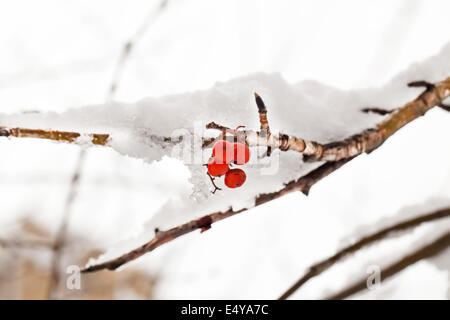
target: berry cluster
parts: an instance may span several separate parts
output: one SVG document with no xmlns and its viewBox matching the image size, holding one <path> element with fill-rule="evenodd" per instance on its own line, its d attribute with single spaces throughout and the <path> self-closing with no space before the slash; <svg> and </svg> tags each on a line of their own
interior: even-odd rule
<svg viewBox="0 0 450 320">
<path fill-rule="evenodd" d="M 224 183 L 230 188 L 236 188 L 242 186 L 246 179 L 246 175 L 243 170 L 238 168 L 230 169 L 230 165 L 234 164 L 239 165 L 246 164 L 250 158 L 250 151 L 248 146 L 242 143 L 236 142 L 237 143 L 232 143 L 225 140 L 220 140 L 215 143 L 212 152 L 212 156 L 209 160 L 207 165 L 209 174 L 214 177 L 218 177 L 225 175 Z"/>
</svg>

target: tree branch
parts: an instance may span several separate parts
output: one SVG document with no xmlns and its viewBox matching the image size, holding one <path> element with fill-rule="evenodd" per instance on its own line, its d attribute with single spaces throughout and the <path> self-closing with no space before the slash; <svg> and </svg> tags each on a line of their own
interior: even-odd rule
<svg viewBox="0 0 450 320">
<path fill-rule="evenodd" d="M 386 268 L 382 269 L 381 274 L 381 278 L 383 281 L 389 278 L 398 273 L 417 262 L 423 259 L 429 258 L 438 254 L 450 246 L 450 232 L 448 232 L 436 240 L 426 246 L 422 247 L 392 264 Z M 367 288 L 367 284 L 366 279 L 363 279 L 358 282 L 343 290 L 342 291 L 327 298 L 331 300 L 344 299 L 361 291 Z"/>
<path fill-rule="evenodd" d="M 291 295 L 308 281 L 312 278 L 319 275 L 349 255 L 359 250 L 385 238 L 396 232 L 403 231 L 418 226 L 423 223 L 448 217 L 450 217 L 450 208 L 449 208 L 422 215 L 396 224 L 364 237 L 353 244 L 342 249 L 332 256 L 324 260 L 309 267 L 307 272 L 291 287 L 284 293 L 280 296 L 279 300 L 287 299 Z"/>
</svg>

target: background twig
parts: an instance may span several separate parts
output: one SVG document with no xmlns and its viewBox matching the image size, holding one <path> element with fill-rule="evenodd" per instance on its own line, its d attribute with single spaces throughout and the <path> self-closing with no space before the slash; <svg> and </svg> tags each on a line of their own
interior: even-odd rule
<svg viewBox="0 0 450 320">
<path fill-rule="evenodd" d="M 381 269 L 381 279 L 384 281 L 413 264 L 421 260 L 434 256 L 438 254 L 450 246 L 450 232 L 448 232 L 431 243 L 409 254 L 387 267 Z M 349 297 L 367 288 L 367 284 L 366 279 L 364 279 L 327 298 L 331 300 L 344 299 Z"/>
<path fill-rule="evenodd" d="M 72 206 L 76 196 L 83 166 L 85 158 L 85 149 L 81 149 L 71 181 L 69 188 L 69 192 L 66 199 L 61 221 L 58 229 L 53 248 L 53 253 L 51 262 L 50 279 L 48 294 L 48 298 L 55 299 L 57 296 L 57 292 L 60 281 L 60 267 L 62 254 L 66 243 L 67 232 L 72 212 Z"/>
</svg>

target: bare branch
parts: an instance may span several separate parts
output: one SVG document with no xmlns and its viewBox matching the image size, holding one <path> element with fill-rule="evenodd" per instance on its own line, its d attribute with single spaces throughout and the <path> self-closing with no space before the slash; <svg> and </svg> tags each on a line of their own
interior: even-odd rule
<svg viewBox="0 0 450 320">
<path fill-rule="evenodd" d="M 448 232 L 436 240 L 429 244 L 409 254 L 387 267 L 381 269 L 381 279 L 385 280 L 400 272 L 411 265 L 423 259 L 429 258 L 438 254 L 450 246 L 450 232 Z M 366 279 L 363 279 L 338 293 L 326 298 L 331 300 L 344 299 L 368 288 L 367 287 Z"/>
<path fill-rule="evenodd" d="M 394 233 L 416 227 L 423 223 L 448 217 L 450 217 L 450 208 L 449 208 L 422 215 L 396 224 L 364 237 L 353 244 L 345 247 L 332 256 L 324 260 L 309 267 L 307 272 L 291 287 L 284 293 L 280 296 L 279 300 L 287 299 L 291 295 L 308 281 L 312 278 L 319 275 L 349 255 L 359 250 L 385 238 Z"/>
<path fill-rule="evenodd" d="M 0 239 L 0 247 L 4 248 L 17 249 L 52 249 L 53 245 L 50 241 L 37 239 L 31 240 L 23 239 L 25 240 Z"/>
<path fill-rule="evenodd" d="M 181 225 L 165 231 L 158 230 L 155 234 L 154 238 L 142 246 L 115 259 L 99 264 L 87 267 L 81 272 L 92 272 L 105 269 L 113 270 L 130 261 L 134 260 L 148 252 L 152 251 L 158 247 L 181 236 L 199 229 L 209 228 L 213 223 L 230 217 L 248 210 L 248 207 L 235 211 L 231 209 L 221 212 L 215 212 Z M 269 194 L 262 194 L 255 199 L 255 206 L 257 206 L 280 197 L 288 193 L 296 191 L 307 192 L 311 186 L 349 161 L 346 159 L 341 161 L 327 163 L 312 171 L 303 177 L 290 183 L 280 191 Z"/>
</svg>

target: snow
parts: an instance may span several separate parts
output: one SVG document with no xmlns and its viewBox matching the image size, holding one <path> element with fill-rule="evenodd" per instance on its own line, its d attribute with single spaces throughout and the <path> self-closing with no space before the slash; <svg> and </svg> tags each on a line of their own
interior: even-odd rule
<svg viewBox="0 0 450 320">
<path fill-rule="evenodd" d="M 81 236 L 110 251 L 102 259 L 115 256 L 152 238 L 155 225 L 163 229 L 212 211 L 251 206 L 256 193 L 278 190 L 284 182 L 310 171 L 315 166 L 302 164 L 300 154 L 275 152 L 272 157 L 281 161 L 276 175 L 263 175 L 256 164 L 244 166 L 248 177 L 245 188 L 210 194 L 211 185 L 202 166 L 179 157 L 152 135 L 197 134 L 195 129 L 213 121 L 232 127 L 239 125 L 255 128 L 259 126 L 253 92 L 258 92 L 266 102 L 271 129 L 323 142 L 340 139 L 374 125 L 383 117 L 358 111 L 367 106 L 394 108 L 417 96 L 421 89 L 406 88 L 406 83 L 413 80 L 439 81 L 450 75 L 450 47 L 440 30 L 448 30 L 445 1 L 388 1 L 369 4 L 360 1 L 330 2 L 321 1 L 249 2 L 232 1 L 222 4 L 198 1 L 169 2 L 167 10 L 151 27 L 135 50 L 122 79 L 116 102 L 105 105 L 103 101 L 121 45 L 153 8 L 144 1 L 105 3 L 61 4 L 57 1 L 49 1 L 41 7 L 22 1 L 15 9 L 0 10 L 5 31 L 2 40 L 11 49 L 0 51 L 0 77 L 1 125 L 73 130 L 89 133 L 112 133 L 111 148 L 95 147 L 89 149 L 71 224 L 71 234 Z M 156 297 L 273 298 L 295 280 L 308 265 L 330 254 L 359 235 L 429 209 L 450 199 L 450 155 L 444 141 L 449 135 L 449 114 L 436 109 L 400 131 L 376 152 L 359 157 L 313 188 L 309 197 L 293 194 L 220 223 L 208 232 L 186 236 L 153 252 L 129 266 L 154 271 L 164 269 Z M 0 224 L 5 235 L 21 218 L 30 218 L 53 231 L 60 216 L 79 147 L 30 139 L 1 139 L 0 184 L 4 212 L 13 213 L 0 215 Z M 396 290 L 382 291 L 377 297 L 410 297 L 426 288 L 435 297 L 445 297 L 445 278 L 448 282 L 448 258 L 437 270 L 433 259 L 416 271 L 442 286 L 403 287 L 405 281 L 391 279 Z M 343 266 L 296 297 L 322 297 L 326 287 L 336 288 L 354 274 Z M 417 240 L 431 240 L 424 234 L 415 234 L 395 247 L 390 240 L 368 256 L 386 258 L 384 252 L 406 251 Z M 365 262 L 370 259 L 363 254 L 353 257 L 358 261 L 353 269 L 365 273 Z M 39 114 L 21 112 L 38 109 Z M 11 20 L 20 13 L 23 19 Z"/>
</svg>

